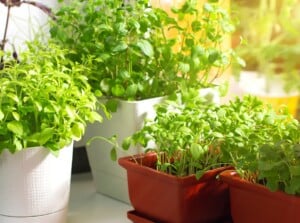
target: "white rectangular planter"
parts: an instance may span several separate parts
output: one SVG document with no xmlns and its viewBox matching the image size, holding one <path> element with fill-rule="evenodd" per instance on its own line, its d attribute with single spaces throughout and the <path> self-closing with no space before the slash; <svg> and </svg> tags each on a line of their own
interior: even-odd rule
<svg viewBox="0 0 300 223">
<path fill-rule="evenodd" d="M 103 123 L 88 125 L 83 142 L 86 138 L 99 135 L 100 136 L 110 137 L 117 134 L 119 146 L 123 140 L 123 139 L 129 136 L 142 127 L 143 122 L 145 118 L 153 118 L 155 115 L 154 105 L 162 101 L 162 97 L 157 98 L 130 102 L 126 101 L 120 101 L 117 112 L 112 114 L 112 119 L 108 120 L 105 119 Z M 90 146 L 87 146 L 87 151 L 90 164 L 97 192 L 104 194 L 124 202 L 130 203 L 128 193 L 127 179 L 125 170 L 119 166 L 117 162 L 110 159 L 110 155 L 111 145 L 101 140 L 93 140 Z M 128 152 L 118 151 L 118 157 L 132 155 L 138 153 L 138 148 L 131 148 Z"/>
<path fill-rule="evenodd" d="M 72 159 L 73 143 L 59 151 L 60 155 L 56 157 L 50 153 L 47 149 L 40 147 L 28 148 L 12 154 L 5 150 L 0 156 L 0 223 L 66 223 L 67 210 L 69 199 Z"/>
</svg>

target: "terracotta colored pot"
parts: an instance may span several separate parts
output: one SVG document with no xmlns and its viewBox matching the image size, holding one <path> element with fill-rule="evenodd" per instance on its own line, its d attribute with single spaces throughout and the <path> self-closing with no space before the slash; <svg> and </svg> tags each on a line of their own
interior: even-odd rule
<svg viewBox="0 0 300 223">
<path fill-rule="evenodd" d="M 141 165 L 135 162 L 132 157 L 119 158 L 119 164 L 124 167 L 127 171 L 128 184 L 130 201 L 136 212 L 145 219 L 150 219 L 154 222 L 167 223 L 221 223 L 226 222 L 231 219 L 230 215 L 229 202 L 228 186 L 216 179 L 217 174 L 229 168 L 221 168 L 214 170 L 208 171 L 200 180 L 196 180 L 195 176 L 181 177 L 172 176 L 155 170 L 156 158 L 155 154 L 146 155 L 146 156 L 135 157 Z"/>
<path fill-rule="evenodd" d="M 231 212 L 233 222 L 240 223 L 300 223 L 300 197 L 289 195 L 282 192 L 272 192 L 262 185 L 251 183 L 247 181 L 241 179 L 235 171 L 225 171 L 221 173 L 221 180 L 229 185 L 230 194 Z"/>
</svg>

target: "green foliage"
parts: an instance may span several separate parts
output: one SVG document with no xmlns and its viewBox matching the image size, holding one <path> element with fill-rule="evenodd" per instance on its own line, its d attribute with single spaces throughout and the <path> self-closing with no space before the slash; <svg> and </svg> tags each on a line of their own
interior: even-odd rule
<svg viewBox="0 0 300 223">
<path fill-rule="evenodd" d="M 21 62 L 7 59 L 3 69 L 0 70 L 1 85 L 0 98 L 0 154 L 5 148 L 13 153 L 27 147 L 42 146 L 47 148 L 55 154 L 62 148 L 71 142 L 71 140 L 79 140 L 85 131 L 87 122 L 101 121 L 102 117 L 96 112 L 97 106 L 97 99 L 92 92 L 85 75 L 87 68 L 79 64 L 72 62 L 65 57 L 66 51 L 49 42 L 43 46 L 38 42 L 34 42 L 27 45 L 28 49 L 20 55 Z M 9 55 L 2 53 L 4 57 L 11 58 Z"/>
<path fill-rule="evenodd" d="M 281 74 L 286 90 L 296 89 L 300 89 L 299 63 L 300 49 L 300 34 L 299 30 L 300 24 L 300 18 L 298 14 L 300 8 L 300 4 L 298 0 L 262 0 L 251 3 L 248 1 L 233 1 L 233 13 L 239 21 L 236 34 L 242 36 L 241 45 L 236 50 L 237 54 L 245 60 L 247 65 L 247 70 L 257 70 L 261 75 L 265 75 L 269 81 L 276 74 Z"/>
<path fill-rule="evenodd" d="M 210 103 L 192 92 L 184 93 L 177 102 L 168 101 L 156 107 L 156 119 L 146 121 L 144 127 L 123 141 L 123 149 L 128 149 L 130 145 L 140 145 L 148 151 L 155 151 L 158 155 L 157 170 L 180 176 L 195 174 L 198 179 L 206 170 L 224 165 L 233 165 L 243 178 L 258 183 L 262 183 L 272 190 L 282 190 L 291 194 L 299 194 L 300 166 L 300 127 L 299 122 L 286 112 L 285 107 L 278 114 L 269 106 L 264 105 L 260 100 L 252 96 L 246 96 L 242 99 L 237 98 L 226 104 L 218 105 Z"/>
<path fill-rule="evenodd" d="M 221 150 L 225 160 L 231 162 L 241 176 L 250 181 L 264 184 L 273 191 L 277 190 L 281 190 L 291 194 L 300 194 L 299 181 L 300 158 L 299 154 L 300 134 L 300 123 L 295 119 L 283 108 L 280 113 L 276 113 L 272 108 L 263 106 L 259 101 L 255 100 L 250 101 L 246 104 L 242 101 L 231 103 L 231 109 L 226 110 L 226 115 L 231 124 L 230 128 L 222 130 L 222 132 L 227 132 L 221 146 Z M 223 119 L 219 121 L 223 124 Z"/>
<path fill-rule="evenodd" d="M 207 86 L 229 65 L 234 55 L 232 51 L 221 47 L 225 37 L 234 30 L 228 14 L 215 3 L 205 4 L 202 9 L 197 8 L 194 1 L 188 0 L 181 8 L 173 9 L 174 18 L 161 9 L 149 6 L 148 0 L 139 0 L 126 4 L 120 0 L 90 0 L 86 1 L 80 0 L 69 3 L 60 9 L 56 14 L 57 20 L 51 25 L 51 35 L 54 40 L 70 50 L 69 58 L 90 67 L 90 71 L 86 74 L 94 90 L 101 90 L 104 96 L 115 97 L 127 100 L 137 100 L 167 95 L 178 91 L 182 83 L 191 86 Z M 180 21 L 186 16 L 190 16 L 189 26 L 181 26 Z M 168 33 L 173 31 L 179 33 L 174 37 L 169 37 Z M 173 50 L 178 46 L 180 50 Z"/>
<path fill-rule="evenodd" d="M 157 152 L 158 156 L 158 162 L 157 169 L 161 171 L 180 176 L 184 176 L 192 174 L 196 174 L 197 178 L 201 177 L 204 172 L 209 169 L 228 164 L 232 164 L 228 151 L 223 155 L 223 148 L 237 145 L 243 136 L 243 128 L 242 120 L 250 122 L 251 109 L 255 109 L 263 104 L 255 98 L 247 97 L 243 100 L 237 99 L 228 104 L 222 105 L 213 104 L 204 98 L 198 96 L 198 93 L 189 91 L 184 93 L 179 97 L 177 102 L 169 101 L 157 106 L 156 111 L 156 118 L 153 120 L 148 120 L 140 131 L 138 131 L 123 142 L 123 148 L 127 149 L 130 144 L 136 145 L 138 144 L 149 150 Z M 237 134 L 236 138 L 231 134 Z M 240 115 L 240 122 L 238 120 Z M 233 120 L 235 116 L 236 121 Z"/>
</svg>

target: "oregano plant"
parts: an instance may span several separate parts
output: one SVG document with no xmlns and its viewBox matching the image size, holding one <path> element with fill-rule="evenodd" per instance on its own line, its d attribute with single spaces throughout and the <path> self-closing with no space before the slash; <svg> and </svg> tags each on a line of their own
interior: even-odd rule
<svg viewBox="0 0 300 223">
<path fill-rule="evenodd" d="M 91 88 L 85 75 L 87 68 L 82 65 L 74 63 L 65 58 L 66 51 L 51 42 L 43 43 L 35 41 L 27 44 L 28 49 L 20 54 L 20 63 L 10 58 L 10 54 L 0 51 L 3 58 L 7 58 L 4 64 L 4 69 L 0 70 L 1 85 L 0 98 L 0 154 L 5 148 L 13 153 L 28 147 L 42 146 L 49 149 L 53 154 L 58 154 L 59 150 L 68 144 L 73 140 L 79 140 L 84 133 L 88 122 L 102 121 L 102 117 L 96 112 L 100 105 L 94 93 L 91 92 Z"/>
</svg>

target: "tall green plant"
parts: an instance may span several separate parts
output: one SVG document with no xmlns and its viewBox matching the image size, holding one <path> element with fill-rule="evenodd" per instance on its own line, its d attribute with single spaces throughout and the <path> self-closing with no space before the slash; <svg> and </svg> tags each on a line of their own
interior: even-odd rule
<svg viewBox="0 0 300 223">
<path fill-rule="evenodd" d="M 173 10 L 175 18 L 168 14 L 162 9 L 151 7 L 148 0 L 139 0 L 128 3 L 118 0 L 93 0 L 83 1 L 74 1 L 74 2 L 63 7 L 56 13 L 57 21 L 52 24 L 51 32 L 52 38 L 73 52 L 68 56 L 75 61 L 87 63 L 91 70 L 87 75 L 94 91 L 99 90 L 108 97 L 115 97 L 127 100 L 136 100 L 167 95 L 178 91 L 183 83 L 188 86 L 207 86 L 229 65 L 234 55 L 231 50 L 222 48 L 222 42 L 226 36 L 230 34 L 234 28 L 226 11 L 218 7 L 217 3 L 206 3 L 200 10 L 195 1 L 187 0 L 183 6 Z M 192 15 L 193 21 L 186 27 L 180 25 L 180 20 L 186 15 Z M 176 30 L 180 35 L 171 38 L 167 33 Z M 181 46 L 179 52 L 173 49 L 177 46 Z M 177 38 L 180 36 L 185 38 Z"/>
</svg>

